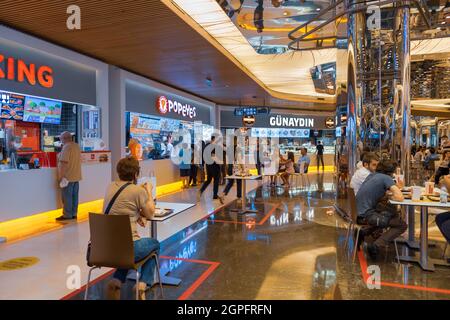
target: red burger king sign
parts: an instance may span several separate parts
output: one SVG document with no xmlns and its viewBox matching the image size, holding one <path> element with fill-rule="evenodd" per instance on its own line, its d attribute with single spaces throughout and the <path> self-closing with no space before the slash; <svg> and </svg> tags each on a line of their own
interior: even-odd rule
<svg viewBox="0 0 450 320">
<path fill-rule="evenodd" d="M 196 116 L 196 108 L 188 104 L 183 104 L 175 100 L 168 99 L 166 96 L 160 96 L 157 98 L 156 105 L 157 111 L 161 114 L 174 113 L 178 114 L 184 117 L 195 118 Z"/>
</svg>

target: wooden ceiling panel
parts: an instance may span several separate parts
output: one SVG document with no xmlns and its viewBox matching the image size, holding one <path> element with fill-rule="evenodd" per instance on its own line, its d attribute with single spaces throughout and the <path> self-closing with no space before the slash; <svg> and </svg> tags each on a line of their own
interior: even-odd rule
<svg viewBox="0 0 450 320">
<path fill-rule="evenodd" d="M 252 105 L 261 104 L 283 107 L 294 107 L 300 105 L 289 101 L 271 98 L 263 89 L 162 3 L 157 0 L 1 0 L 0 20 L 2 24 L 87 55 L 132 72 L 204 98 L 219 104 L 235 105 L 240 103 Z M 66 26 L 67 7 L 74 4 L 81 8 L 81 30 L 68 30 Z M 212 87 L 206 84 L 206 76 L 212 79 Z M 322 110 L 333 106 L 318 105 Z"/>
</svg>

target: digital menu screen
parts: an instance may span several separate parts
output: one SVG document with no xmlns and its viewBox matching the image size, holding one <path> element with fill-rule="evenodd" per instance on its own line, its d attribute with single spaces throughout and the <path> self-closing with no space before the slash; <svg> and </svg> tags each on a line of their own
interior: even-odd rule
<svg viewBox="0 0 450 320">
<path fill-rule="evenodd" d="M 58 101 L 43 99 L 32 97 L 26 97 L 24 111 L 23 120 L 29 122 L 34 122 L 52 124 L 60 124 L 62 106 L 62 102 Z"/>
<path fill-rule="evenodd" d="M 25 96 L 0 91 L 0 104 L 1 102 L 0 109 L 1 114 L 0 117 L 1 119 L 16 120 L 23 120 L 24 112 L 24 108 Z"/>
<path fill-rule="evenodd" d="M 252 128 L 251 131 L 251 136 L 254 137 L 269 137 L 292 138 L 309 138 L 310 136 L 310 130 L 308 129 L 288 129 L 276 128 L 272 129 L 266 128 Z"/>
</svg>

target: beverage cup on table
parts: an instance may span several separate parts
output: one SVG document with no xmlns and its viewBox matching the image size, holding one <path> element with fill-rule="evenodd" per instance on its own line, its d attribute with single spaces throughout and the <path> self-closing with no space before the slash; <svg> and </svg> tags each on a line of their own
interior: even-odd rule
<svg viewBox="0 0 450 320">
<path fill-rule="evenodd" d="M 434 193 L 434 182 L 426 182 L 425 185 L 425 193 L 428 195 L 433 195 Z"/>
<path fill-rule="evenodd" d="M 413 186 L 411 190 L 412 193 L 411 198 L 412 201 L 420 201 L 421 194 L 422 188 L 419 186 Z"/>
<path fill-rule="evenodd" d="M 403 187 L 404 183 L 404 175 L 402 174 L 398 174 L 397 176 L 396 174 L 396 178 L 395 176 L 397 184 L 402 185 Z"/>
</svg>

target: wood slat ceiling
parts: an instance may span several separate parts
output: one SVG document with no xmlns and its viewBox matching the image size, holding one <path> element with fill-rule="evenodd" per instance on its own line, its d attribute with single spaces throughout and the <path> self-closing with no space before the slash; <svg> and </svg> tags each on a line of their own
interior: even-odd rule
<svg viewBox="0 0 450 320">
<path fill-rule="evenodd" d="M 108 63 L 188 92 L 220 104 L 233 105 L 241 104 L 260 105 L 269 105 L 274 107 L 311 108 L 311 105 L 295 103 L 289 101 L 273 98 L 229 60 L 158 0 L 0 0 L 0 23 L 103 61 Z M 74 4 L 81 8 L 81 30 L 68 30 L 66 26 L 67 7 Z M 207 76 L 213 80 L 211 88 L 206 83 Z M 325 110 L 327 106 L 321 105 L 313 108 Z"/>
</svg>

